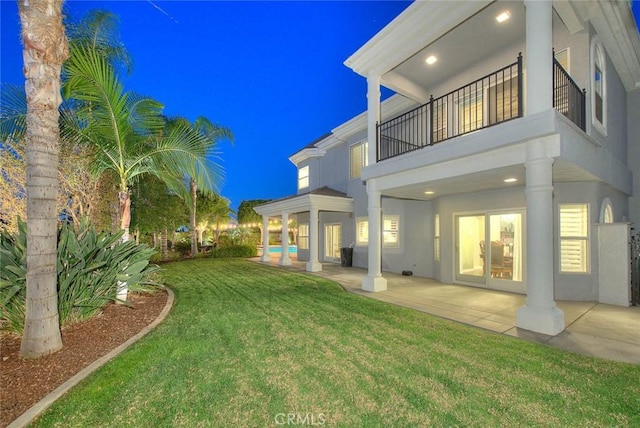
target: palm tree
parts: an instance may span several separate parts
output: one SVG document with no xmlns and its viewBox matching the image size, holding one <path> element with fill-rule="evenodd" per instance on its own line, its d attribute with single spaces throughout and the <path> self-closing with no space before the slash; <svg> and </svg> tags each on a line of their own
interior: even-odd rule
<svg viewBox="0 0 640 428">
<path fill-rule="evenodd" d="M 200 172 L 196 169 L 189 176 L 189 193 L 184 195 L 190 211 L 190 221 L 191 253 L 192 257 L 196 256 L 198 249 L 197 245 L 198 239 L 196 215 L 197 215 L 197 202 L 199 190 L 206 195 L 215 195 L 218 190 L 217 186 L 222 179 L 223 175 L 222 169 L 219 165 L 214 163 L 211 171 L 215 177 L 215 186 L 211 187 L 208 182 L 202 180 Z M 232 142 L 234 138 L 231 130 L 227 128 L 213 123 L 205 117 L 199 116 L 192 125 L 188 120 L 181 118 L 173 118 L 168 122 L 169 126 L 179 123 L 184 126 L 188 126 L 202 138 L 202 143 L 206 146 L 207 156 L 210 160 L 218 158 L 217 146 L 221 140 L 226 139 Z"/>
<path fill-rule="evenodd" d="M 58 187 L 57 171 L 59 135 L 58 118 L 58 108 L 61 103 L 60 88 L 61 67 L 68 55 L 68 46 L 62 22 L 62 2 L 58 0 L 22 0 L 18 2 L 22 31 L 26 99 L 27 103 L 26 128 L 27 207 L 28 227 L 27 237 L 26 312 L 25 324 L 20 351 L 21 356 L 31 358 L 42 356 L 56 351 L 62 347 L 57 302 L 57 254 L 57 217 L 56 206 Z"/>
<path fill-rule="evenodd" d="M 189 175 L 207 188 L 215 188 L 215 165 L 208 156 L 208 147 L 202 135 L 190 126 L 179 121 L 167 126 L 162 113 L 162 105 L 153 99 L 124 91 L 112 65 L 99 52 L 86 45 L 74 47 L 66 64 L 66 80 L 63 90 L 65 96 L 76 101 L 77 105 L 73 119 L 76 126 L 65 127 L 67 138 L 71 138 L 79 144 L 91 144 L 97 149 L 94 171 L 97 175 L 112 174 L 117 179 L 118 187 L 116 197 L 119 208 L 120 227 L 123 231 L 123 240 L 129 240 L 130 210 L 130 186 L 143 175 L 151 174 L 164 182 L 172 192 L 183 192 L 182 176 Z M 127 289 L 126 284 L 120 284 L 118 298 L 126 301 Z"/>
<path fill-rule="evenodd" d="M 221 223 L 227 223 L 231 217 L 235 212 L 230 206 L 230 201 L 228 199 L 216 194 L 205 194 L 199 191 L 198 192 L 198 199 L 202 202 L 197 217 L 197 224 L 201 230 L 208 226 L 215 226 L 215 242 L 219 241 L 220 229 Z"/>
</svg>

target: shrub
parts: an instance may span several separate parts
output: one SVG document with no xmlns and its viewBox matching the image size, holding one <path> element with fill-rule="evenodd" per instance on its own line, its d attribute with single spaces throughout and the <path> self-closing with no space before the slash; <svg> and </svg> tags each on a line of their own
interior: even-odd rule
<svg viewBox="0 0 640 428">
<path fill-rule="evenodd" d="M 76 234 L 72 226 L 64 225 L 59 229 L 58 236 L 57 269 L 58 305 L 60 324 L 64 325 L 96 315 L 108 302 L 116 300 L 117 285 L 118 281 L 127 282 L 130 291 L 140 291 L 148 289 L 152 284 L 149 280 L 151 274 L 159 268 L 148 263 L 155 250 L 144 245 L 136 245 L 134 241 L 119 243 L 122 233 L 113 234 L 107 233 L 97 234 L 86 219 L 82 219 Z M 14 236 L 4 231 L 0 235 L 0 249 L 3 263 L 0 267 L 0 317 L 8 322 L 7 329 L 17 333 L 23 332 L 26 295 L 26 224 L 19 220 L 19 231 Z"/>
<path fill-rule="evenodd" d="M 246 258 L 253 257 L 257 256 L 257 247 L 248 245 L 236 245 L 234 246 L 230 246 L 214 249 L 211 253 L 211 257 L 218 258 Z"/>
<path fill-rule="evenodd" d="M 183 257 L 189 255 L 191 251 L 191 241 L 189 240 L 179 240 L 174 244 L 173 249 L 173 251 L 177 252 L 179 255 Z"/>
</svg>

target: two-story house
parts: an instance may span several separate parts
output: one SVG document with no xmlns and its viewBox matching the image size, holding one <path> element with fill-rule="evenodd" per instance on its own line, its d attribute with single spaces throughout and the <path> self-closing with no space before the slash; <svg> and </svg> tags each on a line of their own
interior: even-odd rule
<svg viewBox="0 0 640 428">
<path fill-rule="evenodd" d="M 344 62 L 367 81 L 367 110 L 289 157 L 298 169 L 298 194 L 257 208 L 267 228 L 270 216 L 283 218 L 283 236 L 287 236 L 287 220 L 295 214 L 298 224 L 298 260 L 307 261 L 307 271 L 319 271 L 323 262 L 338 261 L 340 247 L 354 246 L 353 265 L 368 269 L 361 288 L 372 292 L 386 290 L 385 271 L 435 278 L 439 281 L 526 294 L 526 304 L 516 312 L 516 326 L 554 336 L 564 329 L 564 317 L 554 300 L 582 300 L 629 305 L 628 242 L 630 224 L 640 224 L 640 37 L 628 2 L 603 0 L 553 0 L 497 1 L 416 1 Z M 396 94 L 381 103 L 380 86 L 392 89 Z M 283 250 L 280 264 L 290 264 L 288 253 Z"/>
</svg>

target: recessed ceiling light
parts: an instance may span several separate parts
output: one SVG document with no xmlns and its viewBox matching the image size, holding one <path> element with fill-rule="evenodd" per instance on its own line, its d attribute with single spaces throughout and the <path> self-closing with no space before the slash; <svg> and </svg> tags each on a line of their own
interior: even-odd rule
<svg viewBox="0 0 640 428">
<path fill-rule="evenodd" d="M 426 62 L 429 66 L 430 65 L 434 64 L 438 60 L 436 56 L 432 55 L 428 57 L 427 56 Z"/>
<path fill-rule="evenodd" d="M 509 19 L 510 17 L 510 13 L 509 11 L 505 11 L 503 12 L 497 16 L 496 15 L 496 20 L 500 23 L 501 23 Z"/>
<path fill-rule="evenodd" d="M 516 182 L 517 180 L 517 178 L 510 177 L 512 178 L 508 178 L 503 180 L 505 183 L 509 183 Z"/>
<path fill-rule="evenodd" d="M 425 191 L 424 194 L 427 195 L 432 195 L 436 192 L 432 191 Z"/>
</svg>

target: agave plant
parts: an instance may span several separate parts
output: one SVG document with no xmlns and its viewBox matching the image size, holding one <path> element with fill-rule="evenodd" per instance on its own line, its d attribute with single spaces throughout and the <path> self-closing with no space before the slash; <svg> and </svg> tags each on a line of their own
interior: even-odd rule
<svg viewBox="0 0 640 428">
<path fill-rule="evenodd" d="M 58 234 L 57 273 L 59 318 L 62 326 L 97 315 L 110 302 L 117 300 L 118 282 L 126 282 L 132 291 L 143 290 L 154 284 L 149 279 L 158 268 L 148 262 L 155 250 L 144 245 L 137 245 L 132 241 L 120 242 L 122 232 L 114 234 L 108 233 L 98 234 L 85 217 L 81 222 L 76 233 L 71 225 L 62 225 Z M 19 220 L 19 232 L 11 235 L 4 230 L 0 235 L 0 252 L 3 262 L 0 268 L 0 316 L 6 323 L 6 330 L 21 333 L 24 323 L 26 290 L 25 286 L 26 268 L 26 224 Z"/>
</svg>

